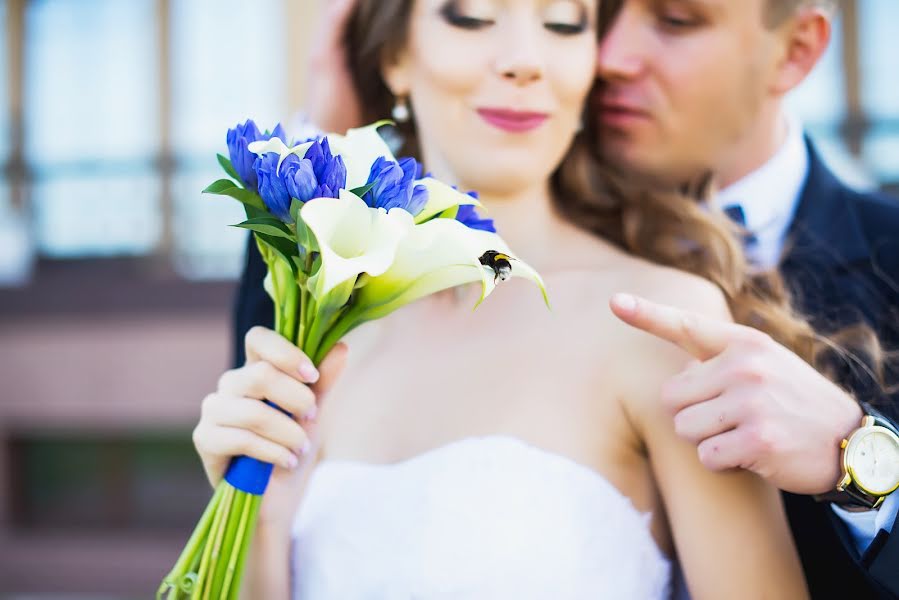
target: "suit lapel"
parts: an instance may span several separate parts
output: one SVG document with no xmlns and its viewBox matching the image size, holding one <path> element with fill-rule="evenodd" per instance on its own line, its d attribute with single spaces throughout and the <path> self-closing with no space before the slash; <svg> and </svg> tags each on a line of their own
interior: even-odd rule
<svg viewBox="0 0 899 600">
<path fill-rule="evenodd" d="M 870 260 L 870 249 L 861 227 L 854 207 L 849 200 L 851 191 L 831 173 L 820 159 L 811 142 L 806 140 L 809 156 L 809 171 L 799 204 L 788 234 L 782 269 L 788 277 L 790 271 L 808 262 L 832 268 L 847 267 L 859 261 Z"/>
<path fill-rule="evenodd" d="M 810 142 L 806 139 L 809 155 L 809 171 L 799 204 L 788 234 L 780 270 L 800 310 L 810 317 L 817 330 L 833 331 L 862 317 L 855 299 L 867 297 L 867 291 L 855 288 L 868 285 L 853 275 L 860 263 L 870 263 L 871 250 L 863 233 L 855 207 L 851 201 L 853 193 L 830 172 L 820 159 Z"/>
</svg>

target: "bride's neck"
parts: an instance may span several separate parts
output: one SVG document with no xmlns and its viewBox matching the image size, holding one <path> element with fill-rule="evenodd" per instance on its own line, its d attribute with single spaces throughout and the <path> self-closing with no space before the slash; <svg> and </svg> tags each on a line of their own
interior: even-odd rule
<svg viewBox="0 0 899 600">
<path fill-rule="evenodd" d="M 498 195 L 483 192 L 480 196 L 480 201 L 486 210 L 486 215 L 493 220 L 498 233 L 515 253 L 538 269 L 551 267 L 555 239 L 560 221 L 553 207 L 550 185 L 548 181 L 540 185 L 516 191 L 515 193 Z"/>
<path fill-rule="evenodd" d="M 484 216 L 493 219 L 497 232 L 509 246 L 513 253 L 539 271 L 547 272 L 558 269 L 565 242 L 585 234 L 558 214 L 554 206 L 552 185 L 549 178 L 536 182 L 532 185 L 519 187 L 513 190 L 490 190 L 461 181 L 445 163 L 435 159 L 426 162 L 428 170 L 443 181 L 455 184 L 462 190 L 475 189 L 479 194 L 479 199 L 486 212 Z"/>
</svg>

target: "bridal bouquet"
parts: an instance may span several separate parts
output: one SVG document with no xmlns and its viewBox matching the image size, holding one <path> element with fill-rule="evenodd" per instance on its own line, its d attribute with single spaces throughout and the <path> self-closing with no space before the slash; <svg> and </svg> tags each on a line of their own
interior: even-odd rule
<svg viewBox="0 0 899 600">
<path fill-rule="evenodd" d="M 481 283 L 480 304 L 499 282 L 513 275 L 533 280 L 547 298 L 540 275 L 514 256 L 493 228 L 493 222 L 477 215 L 478 199 L 421 173 L 421 166 L 412 158 L 395 159 L 377 130 L 383 123 L 290 145 L 281 127 L 263 134 L 250 119 L 227 133 L 228 157 L 218 155 L 219 162 L 229 177 L 213 182 L 204 192 L 231 197 L 245 205 L 247 220 L 235 226 L 251 230 L 269 271 L 264 284 L 275 305 L 275 330 L 294 343 L 318 365 L 332 347 L 352 329 L 432 293 L 467 283 Z M 160 586 L 156 598 L 236 598 L 259 506 L 273 466 L 242 455 L 234 459 L 175 565 Z"/>
</svg>

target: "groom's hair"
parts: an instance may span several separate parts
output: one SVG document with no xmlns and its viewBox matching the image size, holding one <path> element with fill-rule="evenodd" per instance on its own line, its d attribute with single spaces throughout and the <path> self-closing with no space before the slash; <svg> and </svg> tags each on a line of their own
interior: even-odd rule
<svg viewBox="0 0 899 600">
<path fill-rule="evenodd" d="M 765 24 L 769 27 L 775 27 L 781 24 L 788 18 L 801 8 L 814 7 L 824 9 L 832 13 L 836 11 L 839 4 L 839 0 L 766 0 L 767 4 L 765 18 Z"/>
</svg>

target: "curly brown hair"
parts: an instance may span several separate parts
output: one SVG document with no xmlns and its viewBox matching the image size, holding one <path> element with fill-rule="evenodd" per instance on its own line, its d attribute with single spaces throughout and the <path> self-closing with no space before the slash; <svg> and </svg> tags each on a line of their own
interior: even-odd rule
<svg viewBox="0 0 899 600">
<path fill-rule="evenodd" d="M 594 116 L 587 110 L 584 115 L 585 127 L 576 136 L 564 160 L 552 177 L 553 198 L 558 212 L 573 223 L 613 243 L 635 256 L 701 276 L 717 285 L 724 294 L 735 321 L 763 331 L 821 371 L 832 372 L 836 363 L 853 365 L 853 370 L 881 381 L 882 353 L 874 333 L 862 324 L 830 337 L 820 335 L 793 307 L 786 287 L 778 272 L 752 273 L 745 259 L 736 227 L 721 213 L 710 208 L 708 200 L 712 192 L 709 177 L 687 189 L 675 190 L 659 189 L 615 171 L 600 159 Z M 396 100 L 380 75 L 383 61 L 402 48 L 406 41 L 413 0 L 360 0 L 350 21 L 346 42 L 349 53 L 349 65 L 359 97 L 364 99 L 367 122 L 388 117 Z M 413 120 L 397 124 L 402 140 L 401 153 L 421 159 Z M 600 29 L 611 22 L 617 7 L 615 0 L 600 3 Z"/>
</svg>

